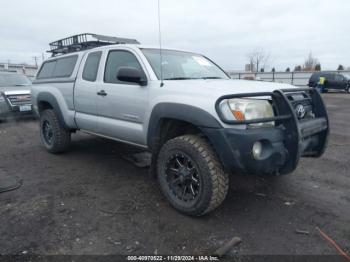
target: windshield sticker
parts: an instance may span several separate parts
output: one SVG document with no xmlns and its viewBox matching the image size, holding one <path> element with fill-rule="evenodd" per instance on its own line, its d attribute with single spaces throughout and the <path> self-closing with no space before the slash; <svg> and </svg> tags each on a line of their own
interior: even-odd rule
<svg viewBox="0 0 350 262">
<path fill-rule="evenodd" d="M 193 56 L 193 59 L 195 59 L 195 61 L 199 64 L 203 66 L 212 66 L 209 62 L 209 61 L 202 57 L 197 56 Z"/>
</svg>

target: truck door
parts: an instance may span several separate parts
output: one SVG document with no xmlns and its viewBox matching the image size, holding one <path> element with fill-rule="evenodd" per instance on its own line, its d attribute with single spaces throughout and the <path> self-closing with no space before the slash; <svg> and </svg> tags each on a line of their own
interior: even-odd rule
<svg viewBox="0 0 350 262">
<path fill-rule="evenodd" d="M 97 109 L 97 99 L 96 95 L 98 86 L 97 87 L 98 76 L 102 51 L 96 51 L 86 54 L 82 62 L 82 65 L 79 71 L 76 82 L 74 90 L 74 104 L 76 113 L 75 118 L 77 125 L 80 129 L 96 133 L 97 131 L 98 114 Z"/>
<path fill-rule="evenodd" d="M 147 108 L 149 90 L 148 86 L 140 86 L 139 84 L 119 81 L 117 78 L 117 72 L 120 67 L 129 67 L 138 69 L 147 78 L 145 71 L 137 57 L 137 54 L 125 49 L 111 50 L 105 54 L 105 68 L 103 78 L 98 91 L 97 105 L 99 117 L 98 122 L 98 133 L 102 135 L 122 141 L 144 146 L 146 143 L 146 139 L 143 125 L 145 115 Z"/>
</svg>

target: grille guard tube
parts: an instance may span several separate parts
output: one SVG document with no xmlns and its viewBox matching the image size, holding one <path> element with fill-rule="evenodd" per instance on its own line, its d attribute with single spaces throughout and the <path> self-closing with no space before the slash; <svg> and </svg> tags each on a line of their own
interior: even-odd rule
<svg viewBox="0 0 350 262">
<path fill-rule="evenodd" d="M 272 92 L 246 93 L 221 96 L 215 103 L 215 108 L 218 115 L 222 122 L 231 125 L 240 125 L 256 123 L 262 123 L 275 121 L 275 126 L 281 127 L 284 131 L 284 142 L 288 155 L 286 162 L 280 169 L 280 174 L 292 172 L 296 167 L 301 156 L 320 157 L 324 152 L 327 145 L 329 133 L 329 122 L 327 112 L 322 98 L 320 94 L 316 89 L 306 88 L 293 88 L 287 89 L 276 90 Z M 220 105 L 223 100 L 235 98 L 243 98 L 262 97 L 265 96 L 270 96 L 275 107 L 276 112 L 276 117 L 247 120 L 226 120 L 220 109 Z M 310 96 L 315 119 L 299 121 L 292 105 L 286 95 L 288 93 L 297 93 L 307 92 Z"/>
</svg>

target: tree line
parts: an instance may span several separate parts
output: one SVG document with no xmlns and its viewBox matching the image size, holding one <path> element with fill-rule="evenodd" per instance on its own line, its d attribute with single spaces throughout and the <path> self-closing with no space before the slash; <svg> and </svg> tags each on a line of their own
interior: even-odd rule
<svg viewBox="0 0 350 262">
<path fill-rule="evenodd" d="M 271 61 L 271 57 L 269 53 L 260 48 L 261 49 L 256 49 L 247 54 L 248 62 L 249 63 L 245 66 L 247 71 L 258 72 L 265 72 L 265 70 L 268 66 Z M 295 66 L 293 71 L 320 71 L 322 70 L 320 60 L 313 56 L 311 52 L 310 52 L 305 60 L 303 64 Z M 343 65 L 339 64 L 337 68 L 338 71 L 345 70 L 345 68 Z M 289 67 L 284 70 L 287 72 L 291 72 L 291 68 Z M 273 67 L 271 71 L 271 72 L 275 72 L 276 71 L 274 67 Z"/>
</svg>

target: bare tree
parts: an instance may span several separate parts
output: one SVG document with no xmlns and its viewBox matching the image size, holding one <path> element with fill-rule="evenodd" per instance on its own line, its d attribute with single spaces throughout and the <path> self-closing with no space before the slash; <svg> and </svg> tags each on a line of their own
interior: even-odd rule
<svg viewBox="0 0 350 262">
<path fill-rule="evenodd" d="M 313 56 L 311 52 L 310 52 L 306 60 L 305 59 L 303 70 L 306 71 L 310 71 L 315 70 L 316 65 L 320 65 L 319 60 Z"/>
<path fill-rule="evenodd" d="M 268 62 L 269 62 L 270 56 L 270 54 L 266 52 L 261 48 L 258 48 L 247 54 L 248 62 L 249 60 L 250 67 L 252 71 L 258 72 L 266 67 Z"/>
<path fill-rule="evenodd" d="M 344 70 L 344 66 L 340 64 L 337 69 L 339 71 Z"/>
</svg>

